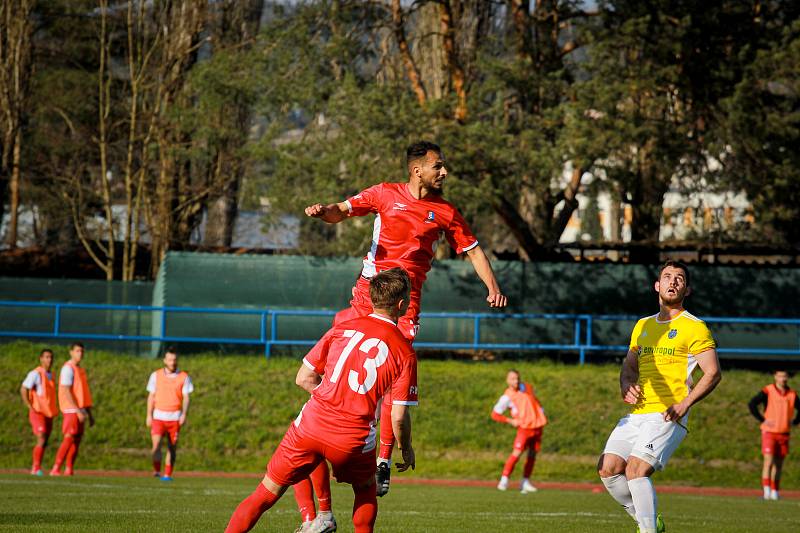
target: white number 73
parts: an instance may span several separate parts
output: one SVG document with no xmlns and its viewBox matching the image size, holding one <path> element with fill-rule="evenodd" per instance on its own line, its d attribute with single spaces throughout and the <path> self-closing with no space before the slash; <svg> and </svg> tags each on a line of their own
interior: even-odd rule
<svg viewBox="0 0 800 533">
<path fill-rule="evenodd" d="M 340 355 L 330 379 L 331 383 L 336 383 L 341 375 L 346 360 L 360 342 L 359 351 L 367 354 L 376 347 L 378 352 L 375 357 L 366 359 L 363 364 L 366 374 L 364 383 L 359 383 L 359 372 L 351 369 L 348 376 L 348 385 L 356 393 L 365 394 L 374 387 L 377 379 L 377 369 L 386 362 L 389 354 L 388 346 L 381 340 L 372 337 L 361 342 L 365 334 L 355 330 L 347 330 L 342 334 L 350 340 Z"/>
</svg>

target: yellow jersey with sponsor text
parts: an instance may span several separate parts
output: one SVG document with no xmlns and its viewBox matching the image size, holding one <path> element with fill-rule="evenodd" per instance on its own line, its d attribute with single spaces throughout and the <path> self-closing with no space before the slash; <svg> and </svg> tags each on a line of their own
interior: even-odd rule
<svg viewBox="0 0 800 533">
<path fill-rule="evenodd" d="M 716 347 L 715 341 L 705 323 L 684 309 L 680 314 L 667 321 L 659 321 L 658 314 L 640 319 L 635 326 L 631 336 L 630 349 L 638 353 L 639 383 L 642 390 L 642 397 L 634 407 L 632 414 L 646 414 L 666 411 L 668 407 L 685 399 L 691 389 L 692 383 L 691 374 L 697 364 L 695 355 Z"/>
</svg>

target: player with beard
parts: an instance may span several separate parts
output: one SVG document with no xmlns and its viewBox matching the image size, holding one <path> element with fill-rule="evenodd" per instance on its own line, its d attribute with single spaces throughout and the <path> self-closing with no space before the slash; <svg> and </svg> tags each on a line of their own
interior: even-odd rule
<svg viewBox="0 0 800 533">
<path fill-rule="evenodd" d="M 408 272 L 412 285 L 409 309 L 398 321 L 398 326 L 405 337 L 412 342 L 417 333 L 422 288 L 433 259 L 436 244 L 442 234 L 458 254 L 465 253 L 488 291 L 486 301 L 490 307 L 501 308 L 507 306 L 507 297 L 502 294 L 489 261 L 462 216 L 453 205 L 443 198 L 443 187 L 448 174 L 444 155 L 440 147 L 432 142 L 420 141 L 409 146 L 406 151 L 407 182 L 398 183 L 379 183 L 342 202 L 324 205 L 319 203 L 307 207 L 304 214 L 331 224 L 339 223 L 350 217 L 374 215 L 373 233 L 371 246 L 363 261 L 363 267 L 352 293 L 350 307 L 336 314 L 334 325 L 356 317 L 369 315 L 372 311 L 369 295 L 369 282 L 377 273 L 399 266 Z M 388 493 L 390 474 L 390 460 L 395 441 L 390 423 L 383 423 L 380 429 L 380 444 L 376 477 L 379 497 Z M 324 462 L 311 476 L 328 527 L 311 527 L 299 530 L 317 533 L 333 531 L 334 523 L 328 512 L 330 500 L 328 469 Z M 310 483 L 302 482 L 295 486 L 295 494 L 306 521 L 313 517 L 313 500 Z M 392 398 L 384 398 L 381 409 L 381 420 L 390 420 Z"/>
<path fill-rule="evenodd" d="M 711 393 L 722 378 L 714 340 L 705 323 L 684 309 L 684 300 L 691 292 L 688 267 L 678 261 L 667 261 L 660 269 L 654 288 L 659 297 L 660 313 L 639 320 L 633 330 L 628 352 L 620 373 L 621 396 L 624 401 L 634 406 L 632 413 L 622 418 L 609 437 L 598 465 L 598 472 L 609 493 L 637 522 L 641 533 L 659 533 L 665 530 L 663 521 L 657 511 L 656 494 L 650 478 L 656 470 L 661 470 L 687 434 L 689 408 Z M 692 373 L 697 365 L 704 373 L 692 389 Z"/>
</svg>

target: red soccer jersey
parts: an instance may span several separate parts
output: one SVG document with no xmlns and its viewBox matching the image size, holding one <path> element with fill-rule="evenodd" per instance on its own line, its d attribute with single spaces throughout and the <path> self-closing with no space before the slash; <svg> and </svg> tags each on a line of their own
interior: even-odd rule
<svg viewBox="0 0 800 533">
<path fill-rule="evenodd" d="M 346 200 L 350 216 L 363 216 L 373 212 L 375 216 L 371 247 L 363 262 L 362 276 L 370 279 L 378 272 L 396 267 L 403 267 L 411 278 L 413 290 L 420 292 L 434 255 L 434 246 L 442 233 L 458 254 L 467 251 L 478 245 L 466 222 L 453 205 L 437 195 L 429 195 L 422 199 L 415 199 L 409 191 L 407 183 L 380 183 Z"/>
<path fill-rule="evenodd" d="M 375 415 L 382 396 L 390 390 L 393 404 L 417 405 L 417 363 L 416 356 L 410 344 L 391 320 L 372 314 L 341 323 L 329 330 L 306 356 L 302 363 L 324 377 L 294 422 L 300 432 L 329 443 L 334 448 L 345 451 L 358 450 L 368 451 L 375 447 Z"/>
</svg>

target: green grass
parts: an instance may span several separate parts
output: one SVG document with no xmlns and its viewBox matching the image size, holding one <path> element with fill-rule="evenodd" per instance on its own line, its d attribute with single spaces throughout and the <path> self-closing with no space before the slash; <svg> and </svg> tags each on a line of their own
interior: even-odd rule
<svg viewBox="0 0 800 533">
<path fill-rule="evenodd" d="M 177 468 L 185 470 L 260 472 L 307 396 L 293 384 L 299 360 L 282 357 L 267 361 L 261 356 L 206 355 L 183 357 L 181 366 L 191 374 L 197 390 L 193 395 L 188 424 L 182 432 Z M 492 422 L 488 413 L 503 390 L 507 363 L 421 360 L 419 374 L 421 405 L 413 411 L 419 477 L 496 479 L 515 436 L 511 427 Z M 525 380 L 533 381 L 551 422 L 544 430 L 543 449 L 533 477 L 540 479 L 564 481 L 596 481 L 594 468 L 606 438 L 627 407 L 618 399 L 617 366 L 608 365 L 575 366 L 546 362 L 514 362 Z M 758 487 L 760 475 L 760 435 L 757 422 L 748 414 L 746 401 L 771 379 L 767 374 L 730 369 L 717 390 L 693 410 L 690 420 L 690 432 L 665 471 L 655 475 L 656 483 L 710 486 Z M 145 385 L 150 372 L 160 366 L 158 361 L 94 352 L 89 345 L 85 362 L 95 398 L 97 425 L 87 431 L 76 468 L 148 469 L 149 435 L 145 425 Z M 36 365 L 39 345 L 18 343 L 3 345 L 0 372 L 0 468 L 28 468 L 32 435 L 17 391 L 25 373 Z M 791 454 L 785 464 L 783 489 L 800 489 L 800 462 Z M 48 467 L 61 436 L 57 430 L 44 460 Z M 67 352 L 59 346 L 56 351 L 59 368 Z"/>
<path fill-rule="evenodd" d="M 177 479 L 170 485 L 151 478 L 81 477 L 53 479 L 16 475 L 0 475 L 0 531 L 29 532 L 179 532 L 222 531 L 235 507 L 256 486 L 256 479 Z M 376 530 L 386 533 L 470 531 L 483 532 L 555 532 L 635 531 L 634 523 L 608 495 L 585 492 L 545 491 L 525 496 L 513 491 L 502 493 L 490 488 L 428 486 L 395 484 L 388 496 L 380 500 Z M 800 522 L 800 501 L 765 502 L 755 499 L 690 496 L 667 494 L 659 496 L 659 506 L 670 532 L 696 531 L 728 533 L 760 531 L 796 531 Z M 261 520 L 254 531 L 292 531 L 298 524 L 299 516 L 291 493 L 287 493 Z M 341 533 L 353 531 L 350 521 L 352 494 L 348 486 L 333 485 L 333 502 Z"/>
</svg>

